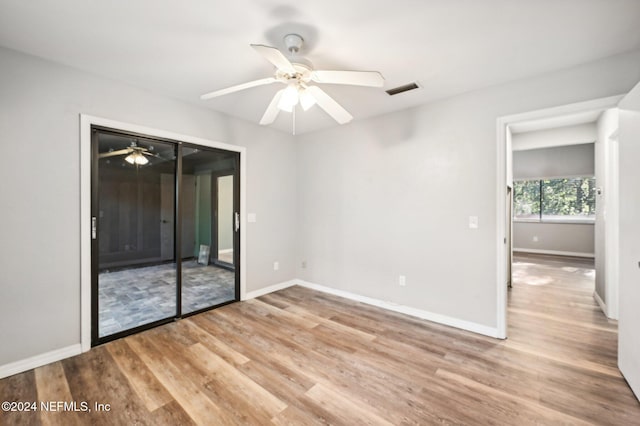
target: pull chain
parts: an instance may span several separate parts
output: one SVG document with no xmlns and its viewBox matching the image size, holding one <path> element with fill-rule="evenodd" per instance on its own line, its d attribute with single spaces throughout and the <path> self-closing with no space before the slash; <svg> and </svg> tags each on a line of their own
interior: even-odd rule
<svg viewBox="0 0 640 426">
<path fill-rule="evenodd" d="M 296 129 L 295 125 L 296 123 L 295 119 L 295 115 L 297 107 L 298 106 L 294 105 L 292 111 L 292 134 L 295 135 Z"/>
</svg>

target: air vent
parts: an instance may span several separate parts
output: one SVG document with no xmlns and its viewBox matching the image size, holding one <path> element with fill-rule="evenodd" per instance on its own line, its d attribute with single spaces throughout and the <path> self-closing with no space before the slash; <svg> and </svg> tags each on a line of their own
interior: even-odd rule
<svg viewBox="0 0 640 426">
<path fill-rule="evenodd" d="M 413 82 L 387 90 L 386 91 L 387 94 L 391 96 L 419 88 L 418 84 L 415 82 Z"/>
</svg>

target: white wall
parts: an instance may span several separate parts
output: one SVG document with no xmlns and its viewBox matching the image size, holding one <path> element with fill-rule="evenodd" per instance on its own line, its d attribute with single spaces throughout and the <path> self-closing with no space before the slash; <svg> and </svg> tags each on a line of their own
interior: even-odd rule
<svg viewBox="0 0 640 426">
<path fill-rule="evenodd" d="M 580 125 L 567 126 L 550 129 L 517 133 L 513 133 L 512 150 L 517 151 L 535 149 L 590 143 L 596 142 L 597 134 L 596 123 L 585 123 Z"/>
<path fill-rule="evenodd" d="M 599 189 L 596 194 L 596 214 L 595 237 L 596 272 L 595 292 L 605 304 L 608 304 L 607 283 L 609 276 L 617 280 L 617 256 L 607 244 L 607 238 L 617 237 L 617 231 L 614 226 L 618 221 L 617 210 L 610 204 L 616 200 L 612 198 L 614 189 L 611 175 L 617 171 L 611 169 L 610 159 L 613 142 L 609 139 L 618 129 L 618 109 L 611 109 L 603 112 L 599 118 L 597 123 L 598 137 L 595 145 L 596 153 L 595 171 L 597 188 Z"/>
<path fill-rule="evenodd" d="M 296 218 L 295 147 L 291 136 L 105 79 L 0 47 L 0 135 L 5 154 L 0 157 L 0 236 L 0 342 L 0 366 L 80 343 L 80 268 L 79 117 L 82 113 L 247 147 L 247 211 L 257 213 L 258 222 L 247 225 L 247 291 L 253 290 L 291 279 L 294 275 L 295 229 L 291 225 Z M 280 271 L 272 271 L 272 258 L 280 260 Z"/>
<path fill-rule="evenodd" d="M 514 251 L 579 256 L 590 257 L 594 257 L 594 224 L 565 223 L 513 222 L 513 243 Z"/>
<path fill-rule="evenodd" d="M 492 327 L 497 325 L 496 249 L 498 241 L 496 226 L 496 170 L 500 165 L 496 164 L 496 119 L 501 116 L 625 93 L 640 79 L 640 51 L 587 65 L 470 93 L 417 108 L 353 123 L 349 125 L 299 137 L 298 166 L 299 195 L 298 275 L 307 281 Z M 479 230 L 468 229 L 468 216 L 479 216 Z M 397 283 L 399 274 L 406 275 L 407 285 L 401 288 Z M 306 260 L 307 268 L 299 267 Z"/>
<path fill-rule="evenodd" d="M 513 152 L 513 176 L 514 180 L 549 178 L 570 177 L 594 176 L 595 170 L 594 161 L 595 163 L 594 142 L 586 144 L 563 146 L 517 151 Z"/>
</svg>

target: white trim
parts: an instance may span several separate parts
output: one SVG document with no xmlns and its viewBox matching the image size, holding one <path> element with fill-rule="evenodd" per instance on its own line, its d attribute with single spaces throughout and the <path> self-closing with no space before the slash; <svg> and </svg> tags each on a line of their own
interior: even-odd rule
<svg viewBox="0 0 640 426">
<path fill-rule="evenodd" d="M 608 307 L 598 294 L 594 290 L 593 295 L 593 296 L 595 300 L 598 304 L 603 313 L 608 317 L 609 317 L 608 312 Z"/>
<path fill-rule="evenodd" d="M 607 158 L 607 173 L 605 193 L 606 198 L 605 247 L 605 282 L 606 290 L 605 297 L 608 302 L 607 309 L 608 307 L 607 316 L 612 319 L 619 320 L 619 213 L 620 209 L 619 198 L 619 126 L 609 138 L 607 145 L 607 151 L 605 155 Z"/>
<path fill-rule="evenodd" d="M 233 248 L 229 248 L 231 249 L 224 249 L 218 250 L 218 253 L 224 253 L 222 254 L 229 253 L 233 252 Z"/>
<path fill-rule="evenodd" d="M 495 328 L 472 322 L 459 319 L 407 306 L 384 301 L 377 299 L 348 292 L 301 280 L 294 280 L 297 285 L 348 299 L 382 308 L 388 310 L 401 313 L 433 322 L 465 330 L 495 338 L 498 337 L 498 330 Z"/>
<path fill-rule="evenodd" d="M 517 252 L 537 254 L 542 254 L 564 256 L 578 257 L 589 258 L 595 258 L 595 254 L 593 253 L 576 252 L 564 251 L 550 250 L 540 249 L 518 248 L 514 248 L 513 251 L 514 253 Z"/>
<path fill-rule="evenodd" d="M 91 204 L 91 126 L 96 125 L 163 138 L 206 146 L 240 153 L 240 218 L 241 222 L 240 247 L 240 298 L 244 301 L 246 284 L 246 217 L 244 213 L 246 209 L 246 147 L 215 141 L 134 124 L 81 114 L 80 119 L 80 243 L 81 267 L 80 265 L 81 291 L 81 346 L 83 353 L 91 349 L 91 243 L 90 226 Z"/>
<path fill-rule="evenodd" d="M 615 107 L 625 95 L 618 95 L 609 97 L 517 114 L 499 117 L 496 121 L 496 141 L 497 145 L 496 182 L 496 252 L 497 256 L 496 269 L 496 320 L 499 339 L 507 337 L 507 314 L 506 295 L 507 291 L 506 278 L 506 251 L 504 241 L 506 234 L 506 203 L 505 184 L 507 176 L 507 152 L 506 135 L 508 126 L 520 122 L 531 121 L 590 111 L 604 110 Z"/>
<path fill-rule="evenodd" d="M 80 344 L 75 344 L 66 347 L 51 351 L 28 358 L 0 366 L 0 379 L 7 377 L 45 365 L 67 358 L 78 355 L 82 353 L 82 348 Z"/>
<path fill-rule="evenodd" d="M 542 109 L 521 113 L 500 117 L 497 119 L 508 124 L 515 124 L 519 122 L 525 122 L 537 120 L 546 119 L 583 112 L 603 110 L 618 107 L 618 102 L 626 96 L 623 94 L 587 101 L 570 104 Z"/>
<path fill-rule="evenodd" d="M 497 281 L 496 304 L 497 308 L 496 321 L 497 337 L 503 339 L 507 338 L 506 329 L 507 297 L 507 250 L 506 245 L 507 235 L 506 220 L 507 222 L 506 188 L 509 184 L 513 185 L 513 182 L 507 182 L 507 177 L 512 176 L 507 169 L 507 143 L 508 121 L 498 118 L 496 123 L 497 139 L 497 160 L 496 167 L 497 189 L 496 193 L 497 197 L 496 224 L 496 244 L 497 266 L 496 277 Z"/>
<path fill-rule="evenodd" d="M 298 279 L 288 281 L 265 287 L 261 289 L 249 292 L 243 300 L 248 300 L 296 285 L 318 291 L 330 294 L 347 299 L 375 306 L 384 309 L 405 314 L 437 323 L 465 330 L 495 338 L 499 336 L 496 328 L 491 327 L 419 309 L 380 300 L 317 284 Z"/>
<path fill-rule="evenodd" d="M 90 351 L 91 345 L 91 236 L 90 232 L 91 224 L 90 218 L 91 214 L 91 131 L 92 117 L 81 114 L 80 119 L 81 123 L 80 128 L 80 244 L 81 272 L 80 270 L 81 295 L 81 340 L 82 352 Z"/>
<path fill-rule="evenodd" d="M 296 280 L 291 280 L 285 282 L 279 283 L 272 285 L 256 290 L 246 293 L 244 298 L 241 300 L 247 300 L 255 298 L 277 291 L 296 285 L 300 281 Z"/>
<path fill-rule="evenodd" d="M 246 148 L 242 147 L 240 154 L 240 222 L 240 293 L 240 300 L 243 300 L 246 291 L 247 249 L 247 223 L 246 219 L 247 193 L 247 155 Z"/>
</svg>

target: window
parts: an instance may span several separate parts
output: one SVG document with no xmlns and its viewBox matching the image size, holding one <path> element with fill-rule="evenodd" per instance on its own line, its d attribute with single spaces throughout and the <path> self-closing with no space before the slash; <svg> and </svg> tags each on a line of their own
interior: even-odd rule
<svg viewBox="0 0 640 426">
<path fill-rule="evenodd" d="M 555 221 L 586 222 L 593 222 L 595 218 L 595 177 L 579 177 L 577 178 L 568 178 L 518 181 L 514 182 L 514 219 L 522 221 L 551 222 Z"/>
</svg>

